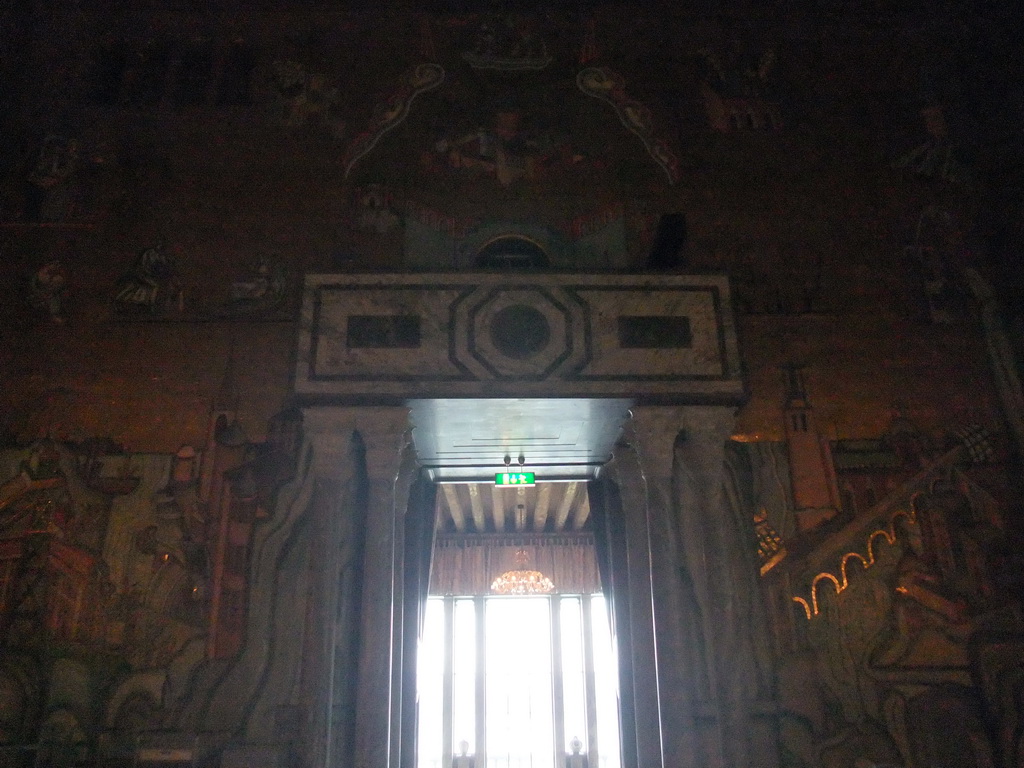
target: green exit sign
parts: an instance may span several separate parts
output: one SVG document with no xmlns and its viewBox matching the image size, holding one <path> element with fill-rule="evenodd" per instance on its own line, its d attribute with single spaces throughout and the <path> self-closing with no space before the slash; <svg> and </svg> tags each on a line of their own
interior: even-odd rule
<svg viewBox="0 0 1024 768">
<path fill-rule="evenodd" d="M 495 474 L 495 486 L 535 486 L 535 472 L 505 472 Z"/>
</svg>

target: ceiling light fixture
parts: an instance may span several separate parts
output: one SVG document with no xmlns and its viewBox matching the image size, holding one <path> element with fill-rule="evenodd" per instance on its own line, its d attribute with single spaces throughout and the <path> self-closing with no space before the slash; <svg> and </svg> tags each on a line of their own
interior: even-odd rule
<svg viewBox="0 0 1024 768">
<path fill-rule="evenodd" d="M 525 549 L 518 549 L 515 555 L 516 568 L 503 573 L 492 582 L 491 589 L 493 593 L 508 595 L 525 595 L 548 594 L 554 591 L 554 583 L 539 571 L 528 569 L 529 558 Z"/>
</svg>

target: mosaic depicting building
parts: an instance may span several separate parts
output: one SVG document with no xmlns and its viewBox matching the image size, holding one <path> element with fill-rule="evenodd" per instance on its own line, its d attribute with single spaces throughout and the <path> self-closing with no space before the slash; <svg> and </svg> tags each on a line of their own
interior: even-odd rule
<svg viewBox="0 0 1024 768">
<path fill-rule="evenodd" d="M 1024 573 L 1021 462 L 1024 457 L 1024 253 L 1024 72 L 1016 4 L 815 0 L 542 4 L 152 0 L 142 3 L 25 0 L 0 7 L 0 265 L 0 766 L 192 768 L 1008 768 L 1024 765 Z"/>
</svg>

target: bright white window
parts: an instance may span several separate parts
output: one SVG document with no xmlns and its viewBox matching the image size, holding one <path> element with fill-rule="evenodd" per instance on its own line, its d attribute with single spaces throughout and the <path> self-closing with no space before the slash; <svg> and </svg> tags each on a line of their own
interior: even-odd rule
<svg viewBox="0 0 1024 768">
<path fill-rule="evenodd" d="M 418 660 L 418 768 L 619 768 L 617 673 L 605 601 L 601 595 L 554 596 L 429 598 Z"/>
<path fill-rule="evenodd" d="M 435 644 L 443 651 L 436 661 L 443 664 L 446 647 L 452 650 L 452 717 L 443 725 L 442 732 L 448 729 L 453 741 L 455 754 L 460 754 L 464 748 L 468 755 L 476 752 L 477 717 L 476 706 L 477 632 L 475 602 L 471 597 L 454 600 L 454 619 L 451 639 L 442 638 Z"/>
<path fill-rule="evenodd" d="M 486 765 L 490 768 L 553 768 L 554 754 L 550 611 L 547 599 L 520 599 L 509 597 L 485 599 L 486 697 Z"/>
</svg>

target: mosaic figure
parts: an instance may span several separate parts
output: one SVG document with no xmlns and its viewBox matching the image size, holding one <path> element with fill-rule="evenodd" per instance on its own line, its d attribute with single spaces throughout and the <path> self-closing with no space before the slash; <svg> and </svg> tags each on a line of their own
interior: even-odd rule
<svg viewBox="0 0 1024 768">
<path fill-rule="evenodd" d="M 132 267 L 119 281 L 115 298 L 115 307 L 120 311 L 128 313 L 141 311 L 156 315 L 163 313 L 175 306 L 181 311 L 184 303 L 183 292 L 177 277 L 172 256 L 165 251 L 162 244 L 143 250 Z"/>
<path fill-rule="evenodd" d="M 62 263 L 58 258 L 45 263 L 33 276 L 31 282 L 29 299 L 32 306 L 46 312 L 53 323 L 58 324 L 64 323 L 64 298 L 67 285 L 67 276 Z"/>
<path fill-rule="evenodd" d="M 62 221 L 68 217 L 72 206 L 72 192 L 70 188 L 70 181 L 79 165 L 79 145 L 75 139 L 51 134 L 44 139 L 35 163 L 27 178 L 23 216 L 30 221 Z"/>
</svg>

